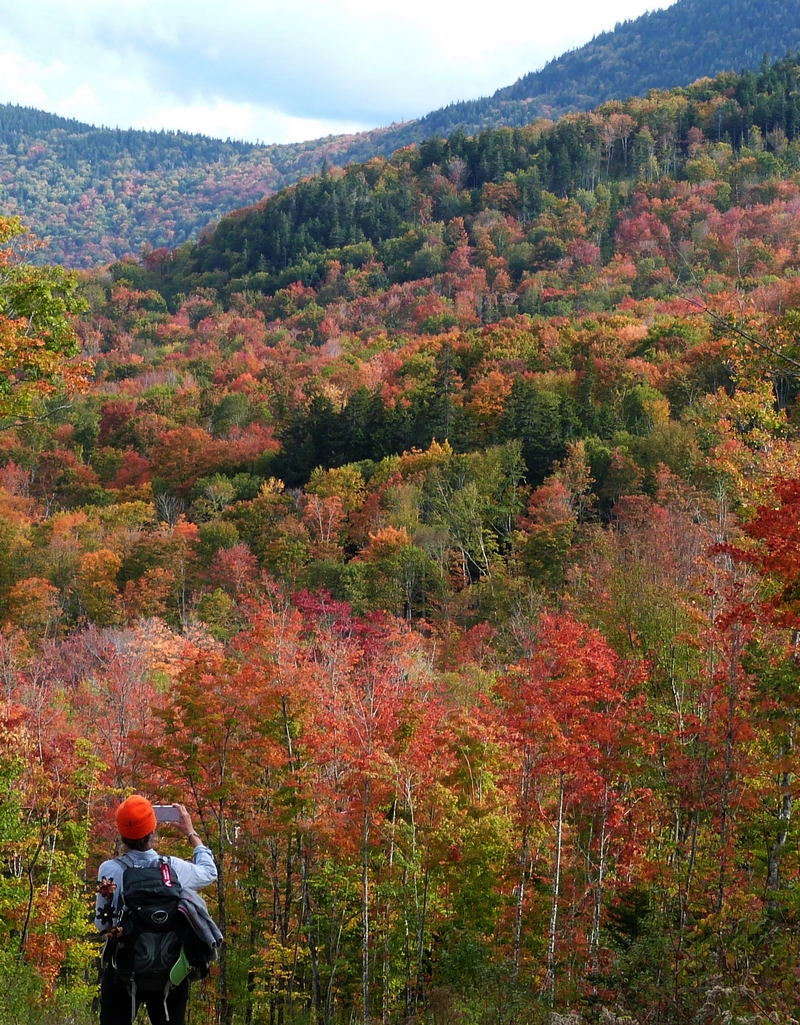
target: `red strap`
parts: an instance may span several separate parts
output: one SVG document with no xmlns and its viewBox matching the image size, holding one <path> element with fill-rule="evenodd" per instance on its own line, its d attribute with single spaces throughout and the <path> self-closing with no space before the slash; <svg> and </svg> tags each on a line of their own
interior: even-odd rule
<svg viewBox="0 0 800 1025">
<path fill-rule="evenodd" d="M 168 887 L 172 887 L 172 877 L 169 862 L 165 860 L 161 862 L 161 872 L 164 885 Z"/>
</svg>

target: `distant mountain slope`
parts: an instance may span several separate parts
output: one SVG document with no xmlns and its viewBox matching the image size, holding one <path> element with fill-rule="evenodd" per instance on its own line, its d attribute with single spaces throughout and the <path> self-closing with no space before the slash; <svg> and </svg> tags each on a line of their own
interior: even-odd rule
<svg viewBox="0 0 800 1025">
<path fill-rule="evenodd" d="M 766 54 L 774 58 L 800 46 L 800 5 L 794 0 L 679 0 L 674 5 L 617 26 L 578 49 L 566 53 L 540 70 L 527 74 L 512 86 L 499 90 L 490 102 L 501 105 L 532 99 L 557 113 L 578 109 L 589 109 L 607 100 L 645 94 L 651 88 L 665 89 L 686 84 L 702 76 L 713 76 L 724 70 L 756 69 Z"/>
<path fill-rule="evenodd" d="M 655 193 L 664 180 L 703 184 L 724 212 L 735 197 L 769 195 L 777 180 L 797 173 L 800 163 L 800 57 L 792 56 L 765 67 L 759 74 L 724 72 L 683 87 L 567 115 L 555 123 L 543 121 L 525 127 L 493 129 L 471 137 L 456 131 L 446 141 L 435 137 L 391 156 L 310 177 L 261 203 L 222 218 L 215 231 L 171 253 L 158 253 L 141 264 L 125 262 L 112 267 L 112 274 L 140 290 L 158 289 L 169 302 L 201 289 L 214 289 L 224 301 L 237 294 L 274 294 L 293 287 L 327 288 L 334 280 L 361 279 L 395 286 L 443 274 L 445 295 L 453 272 L 466 267 L 461 251 L 469 234 L 476 248 L 475 261 L 497 276 L 502 270 L 507 291 L 522 288 L 531 275 L 555 267 L 570 254 L 551 240 L 557 221 L 552 211 L 573 200 L 570 216 L 606 211 L 584 237 L 594 255 L 611 256 L 616 220 L 643 188 Z M 656 220 L 649 228 L 658 238 L 662 228 Z"/>
<path fill-rule="evenodd" d="M 0 211 L 21 215 L 38 233 L 51 239 L 45 258 L 74 266 L 93 266 L 147 246 L 174 246 L 198 235 L 206 224 L 318 170 L 324 162 L 342 165 L 389 153 L 435 135 L 447 137 L 458 128 L 469 134 L 503 125 L 520 126 L 539 116 L 557 117 L 569 111 L 590 109 L 605 101 L 644 94 L 651 88 L 671 88 L 727 69 L 757 68 L 765 53 L 781 55 L 789 48 L 800 48 L 800 4 L 795 0 L 679 0 L 673 6 L 619 25 L 487 98 L 450 104 L 419 119 L 356 135 L 339 136 L 291 145 L 259 146 L 169 132 L 124 131 L 94 127 L 27 108 L 0 105 Z"/>
<path fill-rule="evenodd" d="M 518 127 L 538 117 L 557 118 L 570 111 L 589 110 L 609 100 L 645 95 L 651 88 L 668 89 L 728 70 L 758 69 L 765 55 L 775 58 L 800 47 L 800 4 L 793 0 L 680 0 L 672 6 L 617 25 L 613 31 L 605 32 L 583 46 L 566 53 L 489 97 L 450 104 L 418 120 L 394 127 L 387 141 L 398 147 L 438 134 L 445 137 L 461 126 L 468 134 L 503 125 Z"/>
<path fill-rule="evenodd" d="M 292 145 L 261 146 L 180 133 L 99 128 L 28 108 L 0 104 L 0 213 L 20 216 L 36 233 L 49 240 L 43 259 L 76 267 L 94 267 L 145 247 L 178 246 L 227 213 L 254 202 L 319 169 L 325 159 L 332 163 L 346 163 L 358 157 L 367 159 L 377 151 L 394 151 L 396 145 L 380 146 L 386 129 L 355 136 L 340 136 Z"/>
</svg>

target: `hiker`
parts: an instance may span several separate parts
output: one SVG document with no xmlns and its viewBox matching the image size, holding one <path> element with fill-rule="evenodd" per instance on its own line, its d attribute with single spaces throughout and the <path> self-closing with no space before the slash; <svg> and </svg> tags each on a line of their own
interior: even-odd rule
<svg viewBox="0 0 800 1025">
<path fill-rule="evenodd" d="M 162 858 L 153 846 L 157 820 L 153 805 L 139 794 L 127 798 L 116 811 L 116 823 L 120 837 L 120 858 L 103 862 L 99 867 L 95 922 L 99 931 L 107 936 L 100 996 L 100 1025 L 122 1025 L 133 1020 L 141 1003 L 145 1004 L 152 1025 L 184 1025 L 189 993 L 189 978 L 181 974 L 181 981 L 170 980 L 169 971 L 158 989 L 137 987 L 136 975 L 118 962 L 118 955 L 126 943 L 119 943 L 129 926 L 122 925 L 124 878 L 128 872 L 127 886 L 131 889 L 135 885 L 149 891 L 142 899 L 147 900 L 151 889 L 155 888 L 170 898 L 172 893 L 199 890 L 216 880 L 217 872 L 213 854 L 193 828 L 190 815 L 183 804 L 173 804 L 175 821 L 170 823 L 186 836 L 193 848 L 191 862 L 177 858 Z M 163 920 L 167 921 L 167 912 L 159 910 Z"/>
</svg>

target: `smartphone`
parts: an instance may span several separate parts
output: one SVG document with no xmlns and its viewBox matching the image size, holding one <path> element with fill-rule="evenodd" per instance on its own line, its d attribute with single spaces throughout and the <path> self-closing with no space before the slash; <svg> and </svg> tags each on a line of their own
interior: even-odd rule
<svg viewBox="0 0 800 1025">
<path fill-rule="evenodd" d="M 157 822 L 176 822 L 180 821 L 180 813 L 179 809 L 171 805 L 154 805 L 153 808 Z"/>
</svg>

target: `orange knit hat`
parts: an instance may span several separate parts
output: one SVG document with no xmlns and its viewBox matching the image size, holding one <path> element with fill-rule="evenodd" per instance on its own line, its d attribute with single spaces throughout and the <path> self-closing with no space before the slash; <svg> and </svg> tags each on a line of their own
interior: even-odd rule
<svg viewBox="0 0 800 1025">
<path fill-rule="evenodd" d="M 124 839 L 141 839 L 154 831 L 156 827 L 156 818 L 151 802 L 140 795 L 132 795 L 125 800 L 116 811 L 116 822 L 120 835 Z"/>
</svg>

